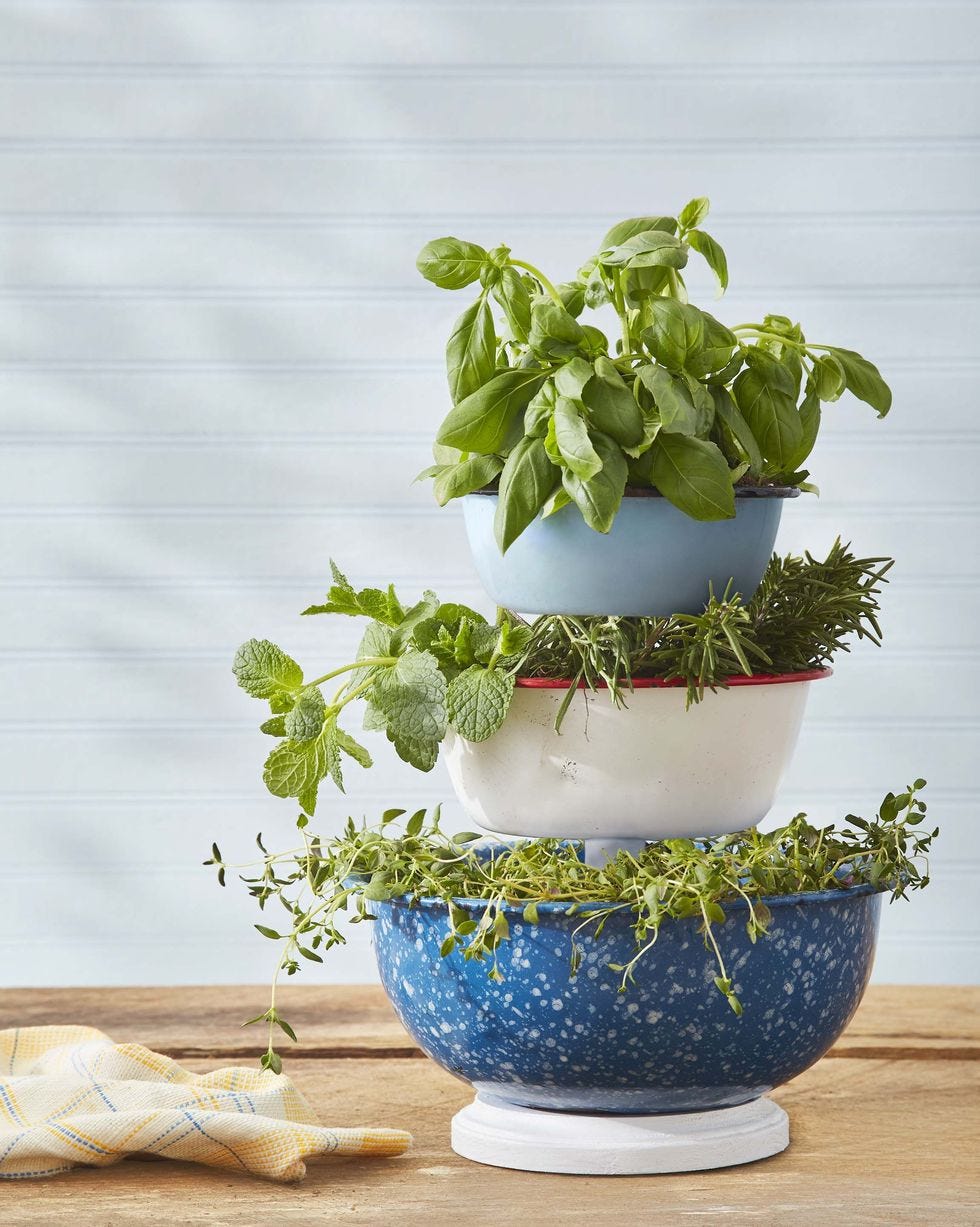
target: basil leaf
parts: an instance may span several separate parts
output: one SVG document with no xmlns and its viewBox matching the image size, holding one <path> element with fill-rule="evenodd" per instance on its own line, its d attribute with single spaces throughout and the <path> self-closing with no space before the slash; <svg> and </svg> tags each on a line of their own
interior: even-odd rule
<svg viewBox="0 0 980 1227">
<path fill-rule="evenodd" d="M 723 249 L 711 236 L 700 230 L 695 229 L 689 231 L 685 237 L 688 244 L 704 258 L 715 275 L 719 285 L 719 291 L 723 293 L 728 288 L 728 273 L 727 258 Z"/>
<path fill-rule="evenodd" d="M 748 355 L 749 366 L 734 380 L 733 391 L 736 402 L 758 443 L 763 457 L 782 470 L 802 444 L 803 428 L 795 401 L 795 388 L 793 374 L 767 352 L 752 348 Z"/>
<path fill-rule="evenodd" d="M 609 532 L 621 503 L 627 479 L 627 462 L 619 446 L 612 439 L 597 433 L 593 438 L 593 443 L 602 463 L 602 469 L 586 481 L 569 470 L 563 472 L 562 480 L 566 492 L 575 503 L 589 526 L 595 530 L 604 533 Z"/>
<path fill-rule="evenodd" d="M 607 358 L 600 357 L 595 360 L 595 374 L 584 386 L 581 396 L 593 425 L 625 448 L 637 445 L 641 441 L 644 431 L 644 420 L 642 412 L 632 393 L 613 362 Z"/>
<path fill-rule="evenodd" d="M 637 374 L 643 384 L 652 394 L 659 412 L 661 428 L 664 432 L 704 436 L 710 430 L 714 417 L 714 402 L 709 391 L 697 381 L 683 375 L 674 375 L 662 366 L 648 366 L 638 369 Z"/>
<path fill-rule="evenodd" d="M 833 354 L 826 354 L 815 358 L 811 378 L 813 389 L 821 401 L 830 402 L 836 401 L 846 388 L 846 379 L 843 366 Z"/>
<path fill-rule="evenodd" d="M 884 417 L 889 411 L 892 401 L 891 391 L 874 365 L 855 351 L 836 347 L 826 347 L 826 351 L 836 359 L 843 370 L 847 388 L 854 396 L 868 404 L 877 411 L 879 417 Z"/>
<path fill-rule="evenodd" d="M 638 234 L 650 231 L 664 231 L 670 234 L 675 234 L 677 229 L 677 220 L 671 217 L 639 217 L 622 221 L 614 225 L 606 234 L 601 242 L 599 250 L 604 251 L 618 246 Z"/>
<path fill-rule="evenodd" d="M 597 264 L 590 272 L 585 287 L 585 305 L 592 309 L 596 309 L 612 301 L 601 265 Z"/>
<path fill-rule="evenodd" d="M 585 420 L 576 403 L 565 396 L 559 396 L 554 412 L 555 438 L 559 452 L 568 469 L 584 480 L 591 478 L 602 468 L 602 463 L 590 440 Z"/>
<path fill-rule="evenodd" d="M 810 389 L 798 409 L 802 427 L 802 436 L 799 448 L 787 459 L 786 470 L 796 470 L 809 456 L 815 444 L 821 421 L 820 397 L 816 391 Z"/>
<path fill-rule="evenodd" d="M 546 373 L 534 368 L 511 368 L 499 372 L 490 380 L 457 404 L 443 421 L 437 436 L 437 443 L 453 446 L 462 450 L 489 454 L 502 451 L 514 426 L 516 417 L 526 406 L 546 377 Z"/>
<path fill-rule="evenodd" d="M 556 288 L 566 311 L 573 317 L 579 317 L 585 305 L 585 287 L 577 282 L 566 282 L 559 284 Z"/>
<path fill-rule="evenodd" d="M 585 340 L 583 329 L 571 314 L 550 299 L 539 299 L 531 306 L 531 326 L 529 336 L 530 347 L 535 353 L 545 357 L 558 357 L 572 355 L 582 347 Z"/>
<path fill-rule="evenodd" d="M 710 314 L 700 311 L 702 326 L 701 346 L 694 352 L 689 354 L 685 364 L 686 369 L 696 378 L 701 379 L 727 369 L 738 341 L 735 335 Z M 739 359 L 738 364 L 726 382 L 733 378 L 742 363 Z"/>
<path fill-rule="evenodd" d="M 687 262 L 687 246 L 673 235 L 661 230 L 650 230 L 635 235 L 609 250 L 602 253 L 601 258 L 603 264 L 611 267 L 625 266 L 631 269 L 653 267 L 683 268 Z"/>
<path fill-rule="evenodd" d="M 593 376 L 594 372 L 593 366 L 582 357 L 574 357 L 555 371 L 554 382 L 559 395 L 575 400 L 581 400 L 584 387 Z"/>
<path fill-rule="evenodd" d="M 473 282 L 479 277 L 488 253 L 480 246 L 450 236 L 433 240 L 425 245 L 417 257 L 416 266 L 421 275 L 441 288 L 460 289 Z"/>
<path fill-rule="evenodd" d="M 451 500 L 484 488 L 492 482 L 500 473 L 503 467 L 503 462 L 498 456 L 486 456 L 477 454 L 458 464 L 444 469 L 436 476 L 433 487 L 436 499 L 440 506 L 444 506 Z"/>
<path fill-rule="evenodd" d="M 652 354 L 665 367 L 677 371 L 683 368 L 689 357 L 702 347 L 703 325 L 701 312 L 696 308 L 672 298 L 651 297 L 644 302 L 642 317 L 648 323 L 641 334 Z"/>
<path fill-rule="evenodd" d="M 684 230 L 689 230 L 699 225 L 709 212 L 709 200 L 706 196 L 693 199 L 684 206 L 679 215 L 680 227 Z"/>
<path fill-rule="evenodd" d="M 660 433 L 651 450 L 653 483 L 659 492 L 680 510 L 698 521 L 711 521 L 732 518 L 735 514 L 734 496 L 728 463 L 716 445 L 707 441 L 681 435 Z"/>
<path fill-rule="evenodd" d="M 543 438 L 547 433 L 552 414 L 557 399 L 556 380 L 548 379 L 535 394 L 528 405 L 524 417 L 524 434 Z"/>
<path fill-rule="evenodd" d="M 763 466 L 763 458 L 758 444 L 749 426 L 728 390 L 723 387 L 712 387 L 710 391 L 715 405 L 716 417 L 729 431 L 747 458 L 752 472 L 761 473 Z"/>
<path fill-rule="evenodd" d="M 494 669 L 489 669 L 477 664 L 470 667 L 453 679 L 447 690 L 447 708 L 449 722 L 459 735 L 471 742 L 483 742 L 497 732 L 506 717 L 515 687 L 514 676 Z"/>
<path fill-rule="evenodd" d="M 449 386 L 453 402 L 457 403 L 488 381 L 494 374 L 496 349 L 496 335 L 492 311 L 484 293 L 457 319 L 446 345 L 446 362 Z"/>
<path fill-rule="evenodd" d="M 558 473 L 548 458 L 543 439 L 526 437 L 517 444 L 508 457 L 500 478 L 498 499 L 494 522 L 494 532 L 500 550 L 503 554 L 538 514 L 558 483 Z"/>
<path fill-rule="evenodd" d="M 513 267 L 507 267 L 502 272 L 500 280 L 493 287 L 493 295 L 504 311 L 516 339 L 526 343 L 529 334 L 531 318 L 531 302 L 529 293 L 521 275 Z"/>
</svg>

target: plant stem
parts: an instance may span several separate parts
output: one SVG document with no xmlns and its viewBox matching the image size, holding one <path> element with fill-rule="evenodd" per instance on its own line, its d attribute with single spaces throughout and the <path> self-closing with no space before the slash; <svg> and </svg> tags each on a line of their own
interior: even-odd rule
<svg viewBox="0 0 980 1227">
<path fill-rule="evenodd" d="M 536 277 L 556 304 L 560 306 L 564 309 L 564 303 L 560 295 L 555 287 L 547 277 L 537 268 L 531 264 L 523 261 L 511 258 L 509 263 L 515 267 L 521 268 L 529 272 Z"/>
<path fill-rule="evenodd" d="M 304 689 L 310 686 L 317 686 L 335 677 L 358 668 L 377 665 L 384 666 L 389 666 L 397 663 L 397 657 L 366 657 L 352 663 L 342 666 L 323 675 L 311 682 L 304 683 Z"/>
</svg>

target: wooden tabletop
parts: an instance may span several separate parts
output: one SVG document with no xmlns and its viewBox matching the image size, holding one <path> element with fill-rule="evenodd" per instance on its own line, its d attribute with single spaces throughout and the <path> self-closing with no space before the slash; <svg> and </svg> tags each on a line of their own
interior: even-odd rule
<svg viewBox="0 0 980 1227">
<path fill-rule="evenodd" d="M 610 1218 L 636 1225 L 683 1222 L 771 1225 L 980 1224 L 980 989 L 872 987 L 849 1029 L 825 1060 L 772 1095 L 791 1115 L 791 1146 L 777 1157 L 735 1169 L 659 1177 L 574 1177 L 532 1174 L 480 1166 L 456 1157 L 448 1146 L 450 1116 L 471 1098 L 471 1090 L 419 1054 L 377 988 L 286 986 L 281 1008 L 299 1032 L 299 1044 L 288 1054 L 287 1070 L 328 1125 L 371 1125 L 409 1129 L 416 1140 L 406 1156 L 389 1160 L 315 1159 L 303 1184 L 283 1186 L 185 1164 L 134 1160 L 106 1170 L 81 1169 L 46 1181 L 0 1182 L 0 1223 L 13 1225 L 222 1224 L 345 1222 L 404 1227 L 465 1222 L 467 1227 L 593 1223 Z M 256 1059 L 262 1037 L 238 1024 L 266 1007 L 264 987 L 18 990 L 0 991 L 0 1027 L 58 1022 L 94 1025 L 120 1041 L 137 1041 L 174 1056 L 196 1071 Z"/>
</svg>

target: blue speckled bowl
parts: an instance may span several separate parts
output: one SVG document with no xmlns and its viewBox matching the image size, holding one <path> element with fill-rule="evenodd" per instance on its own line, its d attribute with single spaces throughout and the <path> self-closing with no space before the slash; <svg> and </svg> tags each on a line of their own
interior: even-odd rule
<svg viewBox="0 0 980 1227">
<path fill-rule="evenodd" d="M 656 945 L 637 966 L 634 986 L 619 994 L 619 977 L 606 964 L 627 962 L 635 951 L 628 911 L 610 917 L 599 939 L 581 932 L 584 959 L 576 979 L 569 980 L 570 934 L 583 917 L 566 918 L 563 905 L 539 904 L 539 924 L 524 923 L 519 907 L 510 911 L 511 940 L 501 945 L 498 962 L 505 979 L 500 985 L 487 978 L 488 964 L 465 960 L 458 951 L 443 959 L 438 950 L 448 930 L 446 905 L 433 899 L 411 908 L 404 901 L 374 904 L 376 954 L 383 984 L 403 1024 L 428 1056 L 478 1089 L 517 1104 L 542 1108 L 623 1113 L 677 1112 L 732 1106 L 755 1098 L 801 1073 L 822 1056 L 843 1031 L 861 999 L 872 968 L 882 897 L 869 886 L 766 900 L 774 915 L 768 936 L 751 945 L 745 930 L 745 904 L 729 905 L 727 922 L 714 930 L 745 1013 L 737 1018 L 712 983 L 717 970 L 693 919 L 664 923 Z M 460 906 L 482 911 L 484 903 L 462 902 Z"/>
</svg>

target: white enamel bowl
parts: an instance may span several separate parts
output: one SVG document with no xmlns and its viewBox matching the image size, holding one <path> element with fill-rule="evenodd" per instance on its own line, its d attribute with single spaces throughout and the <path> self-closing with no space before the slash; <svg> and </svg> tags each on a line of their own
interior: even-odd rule
<svg viewBox="0 0 980 1227">
<path fill-rule="evenodd" d="M 443 747 L 454 790 L 469 819 L 482 829 L 505 835 L 585 839 L 628 838 L 652 840 L 722 834 L 754 825 L 767 815 L 798 736 L 811 683 L 830 675 L 830 668 L 803 673 L 730 678 L 727 689 L 706 692 L 701 702 L 685 710 L 686 688 L 656 679 L 637 680 L 624 708 L 616 708 L 605 691 L 593 695 L 580 687 L 557 734 L 553 722 L 568 685 L 539 679 L 519 679 L 507 718 L 499 731 L 483 743 L 468 742 L 451 731 Z"/>
</svg>

